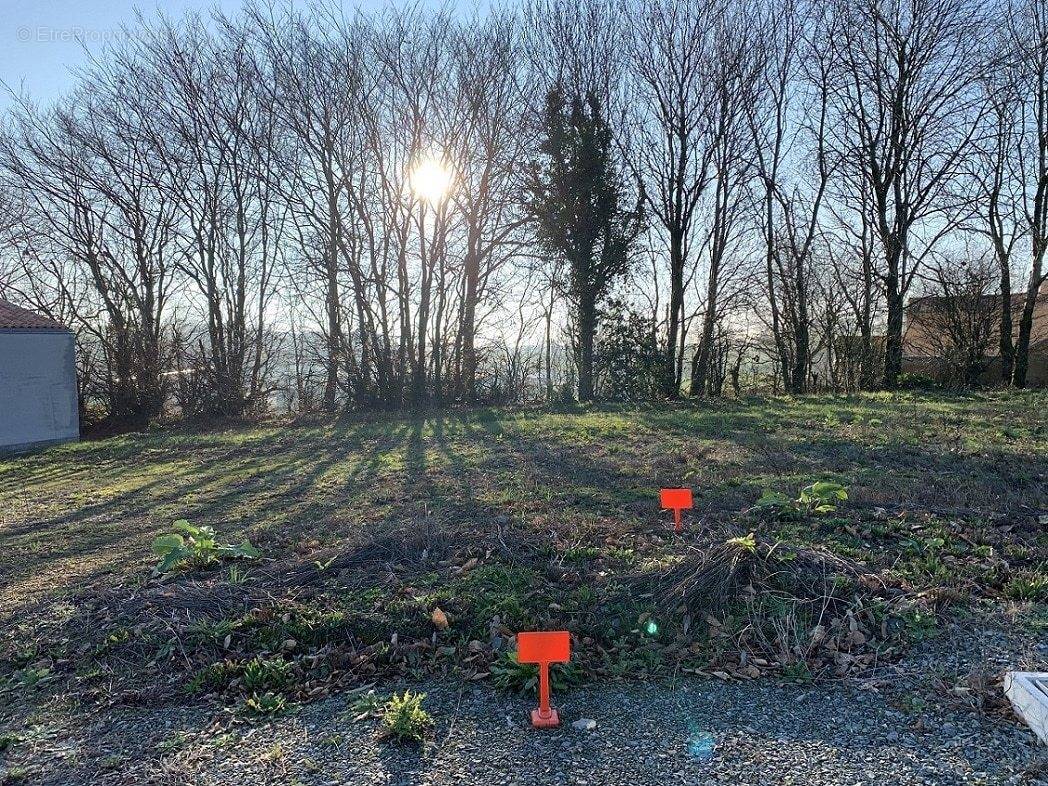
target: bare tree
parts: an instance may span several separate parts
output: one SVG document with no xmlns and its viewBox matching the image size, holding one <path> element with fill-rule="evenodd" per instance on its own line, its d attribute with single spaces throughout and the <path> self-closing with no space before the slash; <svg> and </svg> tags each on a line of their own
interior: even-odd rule
<svg viewBox="0 0 1048 786">
<path fill-rule="evenodd" d="M 645 184 L 644 196 L 649 214 L 656 220 L 664 241 L 669 272 L 669 300 L 666 313 L 665 359 L 662 382 L 663 393 L 670 398 L 678 396 L 681 388 L 685 332 L 684 326 L 686 278 L 690 278 L 698 255 L 701 199 L 711 179 L 713 98 L 715 33 L 725 6 L 696 0 L 658 0 L 638 6 L 631 15 L 630 68 L 636 83 L 635 96 L 631 97 L 631 135 L 625 158 L 639 179 Z"/>
<path fill-rule="evenodd" d="M 1048 279 L 1048 269 L 1045 265 L 1045 255 L 1048 250 L 1048 8 L 1042 0 L 1023 0 L 1007 6 L 1007 39 L 1010 45 L 1007 55 L 1015 72 L 1019 111 L 1015 128 L 1020 137 L 1014 159 L 1023 184 L 1021 212 L 1031 248 L 1031 266 L 1015 344 L 1013 382 L 1016 387 L 1024 387 L 1027 382 L 1029 351 L 1037 301 L 1041 288 Z"/>
<path fill-rule="evenodd" d="M 1021 138 L 1021 96 L 1016 62 L 1010 49 L 1006 25 L 994 38 L 986 72 L 980 80 L 983 104 L 980 113 L 984 128 L 978 135 L 969 160 L 973 190 L 972 204 L 976 231 L 988 238 L 997 264 L 1000 296 L 998 343 L 1001 379 L 1006 385 L 1012 381 L 1015 355 L 1012 298 L 1012 270 L 1015 247 L 1024 237 L 1024 225 L 1021 214 L 1023 179 L 1017 167 L 1022 159 L 1019 146 Z"/>
<path fill-rule="evenodd" d="M 731 258 L 742 225 L 743 216 L 752 208 L 752 188 L 754 175 L 752 145 L 744 107 L 755 98 L 760 62 L 753 45 L 752 15 L 745 6 L 724 13 L 717 23 L 713 58 L 716 65 L 712 78 L 711 166 L 713 177 L 707 244 L 708 267 L 706 274 L 701 331 L 691 363 L 690 394 L 694 396 L 705 394 L 710 376 L 710 365 L 723 304 L 721 296 L 727 274 L 733 262 Z"/>
<path fill-rule="evenodd" d="M 812 247 L 822 230 L 820 216 L 833 168 L 827 148 L 828 103 L 833 66 L 831 42 L 836 21 L 830 14 L 798 5 L 794 0 L 768 3 L 762 17 L 760 45 L 764 61 L 757 99 L 747 104 L 763 198 L 760 223 L 765 247 L 765 282 L 769 307 L 767 320 L 777 352 L 784 385 L 789 392 L 800 393 L 806 391 L 812 366 L 812 293 L 818 282 L 813 281 Z M 798 149 L 803 152 L 803 163 L 791 177 L 787 169 L 787 159 L 798 158 Z M 791 111 L 801 110 L 803 120 L 790 122 Z"/>
<path fill-rule="evenodd" d="M 886 387 L 894 389 L 901 368 L 904 301 L 925 255 L 951 227 L 949 186 L 959 169 L 977 126 L 971 119 L 979 98 L 975 89 L 979 62 L 978 39 L 981 21 L 979 7 L 967 0 L 839 0 L 834 8 L 840 19 L 834 39 L 836 67 L 832 122 L 839 154 L 855 171 L 855 178 L 868 197 L 869 218 L 879 244 L 881 263 L 878 275 L 885 289 L 887 316 L 883 381 Z"/>
<path fill-rule="evenodd" d="M 105 360 L 101 384 L 108 414 L 117 422 L 139 424 L 160 413 L 165 399 L 164 369 L 166 362 L 165 320 L 173 287 L 172 238 L 174 216 L 171 204 L 156 184 L 158 176 L 144 139 L 133 131 L 132 118 L 119 109 L 140 100 L 145 86 L 120 76 L 108 81 L 104 73 L 95 72 L 89 87 L 79 91 L 69 110 L 39 111 L 25 100 L 16 108 L 9 131 L 0 138 L 0 170 L 10 192 L 18 201 L 30 230 L 22 233 L 27 258 L 50 260 L 44 268 L 62 291 L 57 298 L 75 309 L 77 324 L 102 350 Z M 91 295 L 86 301 L 70 296 L 80 274 L 90 283 Z"/>
<path fill-rule="evenodd" d="M 521 230 L 525 221 L 519 198 L 522 164 L 527 159 L 531 137 L 525 130 L 525 102 L 521 101 L 521 88 L 514 62 L 522 55 L 516 20 L 508 16 L 497 16 L 485 23 L 474 20 L 458 35 L 455 58 L 457 102 L 450 132 L 454 140 L 453 157 L 456 163 L 453 197 L 456 209 L 462 214 L 464 235 L 462 303 L 455 346 L 455 392 L 468 400 L 476 400 L 478 363 L 477 334 L 481 326 L 479 307 L 493 292 L 500 270 L 516 255 L 523 240 Z"/>
<path fill-rule="evenodd" d="M 996 277 L 995 260 L 988 256 L 969 256 L 955 259 L 942 258 L 929 262 L 924 278 L 928 294 L 913 300 L 907 307 L 910 324 L 907 331 L 907 343 L 921 356 L 927 357 L 951 383 L 967 385 L 977 385 L 989 367 L 989 357 L 999 318 L 998 297 L 992 294 Z"/>
</svg>

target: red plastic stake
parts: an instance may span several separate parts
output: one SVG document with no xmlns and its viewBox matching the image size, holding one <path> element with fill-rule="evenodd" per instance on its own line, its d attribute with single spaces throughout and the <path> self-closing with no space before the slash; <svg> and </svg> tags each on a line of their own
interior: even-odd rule
<svg viewBox="0 0 1048 786">
<path fill-rule="evenodd" d="M 517 635 L 518 661 L 522 663 L 536 663 L 539 667 L 539 707 L 530 713 L 533 726 L 541 728 L 558 726 L 560 722 L 557 710 L 550 706 L 549 671 L 550 664 L 567 662 L 570 658 L 570 634 L 566 631 L 546 631 L 542 632 L 522 632 Z"/>
<path fill-rule="evenodd" d="M 660 501 L 662 509 L 672 509 L 674 513 L 675 531 L 680 533 L 682 530 L 681 510 L 693 508 L 693 498 L 691 489 L 687 488 L 663 488 L 660 492 Z"/>
</svg>

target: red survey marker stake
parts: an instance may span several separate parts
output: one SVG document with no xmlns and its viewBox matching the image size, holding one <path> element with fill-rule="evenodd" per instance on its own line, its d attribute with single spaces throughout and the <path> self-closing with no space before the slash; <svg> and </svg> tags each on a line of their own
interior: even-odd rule
<svg viewBox="0 0 1048 786">
<path fill-rule="evenodd" d="M 560 722 L 557 710 L 550 706 L 549 667 L 551 663 L 564 663 L 570 660 L 570 634 L 566 631 L 546 631 L 542 632 L 522 632 L 517 635 L 518 661 L 522 663 L 536 663 L 539 667 L 539 707 L 531 711 L 531 718 L 533 726 L 541 728 L 558 726 Z"/>
<path fill-rule="evenodd" d="M 693 506 L 693 500 L 691 488 L 663 488 L 660 492 L 660 500 L 662 509 L 672 509 L 674 513 L 675 529 L 678 533 L 682 531 L 681 511 L 684 509 L 691 509 Z"/>
</svg>

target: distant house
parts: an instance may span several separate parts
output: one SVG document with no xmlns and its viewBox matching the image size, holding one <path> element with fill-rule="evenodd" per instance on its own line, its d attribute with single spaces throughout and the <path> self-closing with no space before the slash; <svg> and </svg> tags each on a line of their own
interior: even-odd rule
<svg viewBox="0 0 1048 786">
<path fill-rule="evenodd" d="M 903 372 L 927 374 L 940 381 L 976 384 L 998 384 L 1001 378 L 1001 361 L 999 349 L 1001 297 L 998 293 L 973 297 L 936 296 L 912 298 L 907 305 L 903 341 Z M 1048 284 L 1042 286 L 1036 302 L 1031 337 L 1027 381 L 1030 387 L 1048 387 Z M 1025 299 L 1023 292 L 1011 296 L 1013 339 L 1018 336 L 1018 326 Z"/>
<path fill-rule="evenodd" d="M 0 452 L 18 451 L 54 443 L 75 440 L 79 437 L 78 401 L 73 334 L 68 328 L 52 320 L 4 301 L 0 301 Z"/>
</svg>

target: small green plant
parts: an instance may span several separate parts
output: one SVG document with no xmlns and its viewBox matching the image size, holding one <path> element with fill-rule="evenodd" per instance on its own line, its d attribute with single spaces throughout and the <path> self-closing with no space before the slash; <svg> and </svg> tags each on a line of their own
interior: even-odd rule
<svg viewBox="0 0 1048 786">
<path fill-rule="evenodd" d="M 282 659 L 256 657 L 245 664 L 243 670 L 243 684 L 245 689 L 250 692 L 281 690 L 287 687 L 292 681 L 292 666 Z"/>
<path fill-rule="evenodd" d="M 246 539 L 239 545 L 218 543 L 213 528 L 206 526 L 196 526 L 182 518 L 172 525 L 173 532 L 159 536 L 152 542 L 152 551 L 161 560 L 156 567 L 157 573 L 165 573 L 180 567 L 203 567 L 216 562 L 223 558 L 237 558 L 254 559 L 260 557 L 260 552 Z"/>
<path fill-rule="evenodd" d="M 1004 588 L 1004 594 L 1012 600 L 1042 602 L 1048 601 L 1048 573 L 1041 571 L 1034 570 L 1018 572 L 1010 579 Z"/>
<path fill-rule="evenodd" d="M 538 684 L 538 666 L 534 664 L 520 663 L 515 652 L 508 652 L 502 654 L 491 666 L 492 681 L 496 688 L 507 691 L 526 693 L 536 691 Z M 554 692 L 562 691 L 582 681 L 582 673 L 576 665 L 570 662 L 563 664 L 552 664 L 550 668 L 550 685 Z"/>
<path fill-rule="evenodd" d="M 0 772 L 0 786 L 12 786 L 26 782 L 29 776 L 29 770 L 23 767 L 17 766 L 7 770 L 6 774 Z"/>
<path fill-rule="evenodd" d="M 261 694 L 253 694 L 245 699 L 244 705 L 244 709 L 247 714 L 258 716 L 266 716 L 278 714 L 287 709 L 287 702 L 283 695 L 271 692 L 266 692 Z"/>
<path fill-rule="evenodd" d="M 847 500 L 848 496 L 846 489 L 840 484 L 829 481 L 817 481 L 805 487 L 801 491 L 796 503 L 809 511 L 821 514 L 836 511 L 838 501 Z"/>
<path fill-rule="evenodd" d="M 421 742 L 433 723 L 432 716 L 421 706 L 426 694 L 407 690 L 400 694 L 393 694 L 382 709 L 382 723 L 385 736 L 391 737 L 399 741 Z"/>
<path fill-rule="evenodd" d="M 228 570 L 228 579 L 231 584 L 240 585 L 246 582 L 249 576 L 248 571 L 238 565 L 231 565 Z"/>
<path fill-rule="evenodd" d="M 927 707 L 928 703 L 926 699 L 914 693 L 904 693 L 897 701 L 899 707 L 905 712 L 912 714 L 921 714 Z"/>
<path fill-rule="evenodd" d="M 782 670 L 782 677 L 787 680 L 804 683 L 811 682 L 813 677 L 806 661 L 801 660 L 783 665 Z"/>
<path fill-rule="evenodd" d="M 156 749 L 158 752 L 164 754 L 176 752 L 185 749 L 192 741 L 192 735 L 185 731 L 175 731 L 167 736 L 157 744 Z"/>
<path fill-rule="evenodd" d="M 823 514 L 835 511 L 839 502 L 846 500 L 848 496 L 846 488 L 840 484 L 830 481 L 816 481 L 802 488 L 797 498 L 793 499 L 781 492 L 769 489 L 765 490 L 755 504 L 755 508 L 772 511 L 781 519 L 799 519 L 805 514 Z"/>
<path fill-rule="evenodd" d="M 329 569 L 336 559 L 338 555 L 336 554 L 331 557 L 327 560 L 323 561 L 317 560 L 314 561 L 314 564 L 320 574 Z"/>
<path fill-rule="evenodd" d="M 0 734 L 0 753 L 4 753 L 7 749 L 11 747 L 19 741 L 19 739 L 16 735 L 8 733 Z"/>
<path fill-rule="evenodd" d="M 932 612 L 913 607 L 901 615 L 907 639 L 912 642 L 919 642 L 938 635 L 938 621 L 936 615 Z"/>
<path fill-rule="evenodd" d="M 186 686 L 187 692 L 191 694 L 201 693 L 207 691 L 222 691 L 240 674 L 240 667 L 235 661 L 227 661 L 212 663 L 195 673 Z"/>
<path fill-rule="evenodd" d="M 369 717 L 380 717 L 386 702 L 383 698 L 378 695 L 375 690 L 371 689 L 357 698 L 353 703 L 350 708 L 354 720 L 359 721 Z"/>
<path fill-rule="evenodd" d="M 793 500 L 783 493 L 769 489 L 765 489 L 760 497 L 755 504 L 755 507 L 762 509 L 773 509 L 781 513 L 792 509 L 793 505 Z"/>
<path fill-rule="evenodd" d="M 757 549 L 756 535 L 752 532 L 745 536 L 731 538 L 726 541 L 726 545 L 736 546 L 741 550 L 751 554 L 755 554 Z"/>
<path fill-rule="evenodd" d="M 28 666 L 15 674 L 25 688 L 34 688 L 47 680 L 52 676 L 50 668 L 43 666 Z"/>
</svg>

